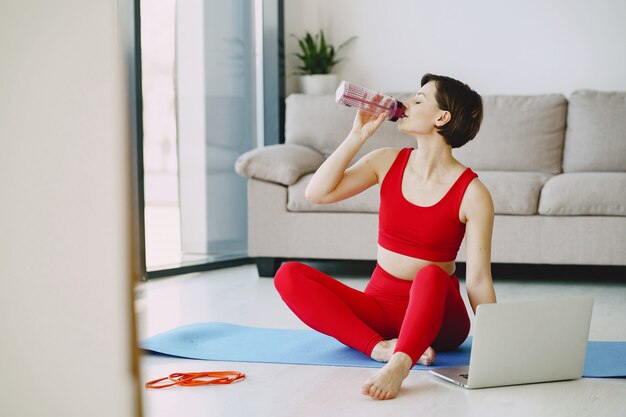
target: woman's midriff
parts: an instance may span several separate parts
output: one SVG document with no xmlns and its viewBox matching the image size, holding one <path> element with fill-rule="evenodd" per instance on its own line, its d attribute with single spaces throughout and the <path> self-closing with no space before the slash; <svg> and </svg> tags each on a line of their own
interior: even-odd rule
<svg viewBox="0 0 626 417">
<path fill-rule="evenodd" d="M 411 257 L 390 251 L 378 245 L 377 262 L 385 271 L 398 278 L 412 281 L 421 268 L 433 264 L 439 266 L 450 275 L 454 274 L 456 270 L 456 266 L 455 261 L 441 262 L 435 262 Z"/>
</svg>

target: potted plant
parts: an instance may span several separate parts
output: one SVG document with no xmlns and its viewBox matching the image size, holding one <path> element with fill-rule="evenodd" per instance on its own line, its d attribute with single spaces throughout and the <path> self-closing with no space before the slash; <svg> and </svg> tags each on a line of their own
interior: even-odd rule
<svg viewBox="0 0 626 417">
<path fill-rule="evenodd" d="M 327 43 L 322 29 L 318 34 L 312 35 L 307 31 L 304 37 L 299 37 L 291 35 L 297 39 L 299 46 L 299 53 L 294 54 L 300 60 L 300 64 L 297 68 L 297 74 L 300 75 L 300 89 L 305 94 L 326 94 L 334 92 L 338 84 L 338 80 L 337 75 L 331 73 L 334 66 L 342 60 L 337 57 L 337 53 L 357 37 L 352 37 L 340 45 L 335 50 L 334 46 Z"/>
</svg>

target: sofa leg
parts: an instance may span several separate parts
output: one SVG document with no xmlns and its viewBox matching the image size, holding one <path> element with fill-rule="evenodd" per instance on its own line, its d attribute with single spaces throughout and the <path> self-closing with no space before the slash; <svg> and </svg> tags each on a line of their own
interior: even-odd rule
<svg viewBox="0 0 626 417">
<path fill-rule="evenodd" d="M 256 263 L 258 271 L 259 277 L 268 277 L 273 278 L 281 265 L 282 261 L 282 258 L 258 257 L 260 258 L 256 258 Z"/>
</svg>

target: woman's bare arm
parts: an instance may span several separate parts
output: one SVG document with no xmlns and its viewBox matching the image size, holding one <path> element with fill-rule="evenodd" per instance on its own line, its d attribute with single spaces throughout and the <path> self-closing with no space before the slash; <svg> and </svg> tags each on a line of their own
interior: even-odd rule
<svg viewBox="0 0 626 417">
<path fill-rule="evenodd" d="M 494 213 L 493 203 L 489 191 L 479 180 L 474 180 L 468 187 L 464 201 L 466 220 L 466 286 L 468 297 L 474 314 L 478 305 L 486 303 L 496 303 L 496 296 L 492 281 L 491 266 L 491 243 L 493 227 Z"/>
<path fill-rule="evenodd" d="M 388 116 L 384 113 L 376 117 L 359 110 L 355 118 L 351 132 L 340 145 L 318 169 L 307 186 L 304 196 L 313 203 L 322 204 L 337 202 L 357 194 L 377 183 L 378 179 L 375 167 L 373 162 L 380 150 L 376 150 L 366 155 L 351 167 L 347 168 L 350 162 L 365 143 L 375 132 Z"/>
</svg>

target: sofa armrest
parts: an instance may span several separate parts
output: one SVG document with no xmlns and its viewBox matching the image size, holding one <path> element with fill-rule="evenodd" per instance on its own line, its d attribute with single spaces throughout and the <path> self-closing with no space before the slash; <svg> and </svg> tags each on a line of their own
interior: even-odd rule
<svg viewBox="0 0 626 417">
<path fill-rule="evenodd" d="M 288 186 L 294 184 L 301 176 L 315 171 L 323 163 L 325 159 L 324 155 L 317 151 L 305 146 L 293 144 L 278 144 L 252 150 L 241 155 L 237 160 L 235 165 L 235 169 L 238 174 L 245 177 L 258 179 L 281 184 Z"/>
</svg>

